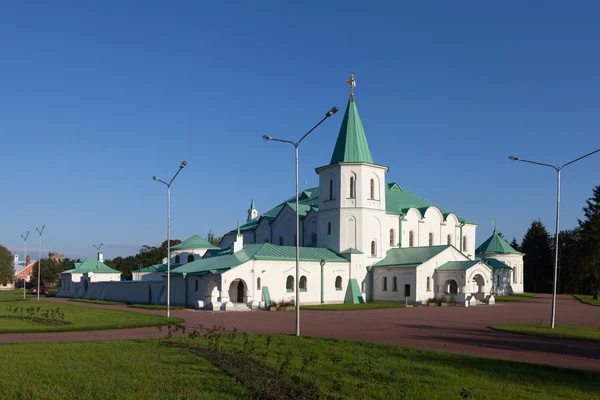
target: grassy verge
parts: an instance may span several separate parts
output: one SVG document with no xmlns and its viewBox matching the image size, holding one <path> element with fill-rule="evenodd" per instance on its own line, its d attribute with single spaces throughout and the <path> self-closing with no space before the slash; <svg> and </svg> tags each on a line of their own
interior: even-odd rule
<svg viewBox="0 0 600 400">
<path fill-rule="evenodd" d="M 369 302 L 362 304 L 325 304 L 317 305 L 301 306 L 300 308 L 303 310 L 313 310 L 336 311 L 361 310 L 377 309 L 392 308 L 401 308 L 406 306 L 400 303 L 386 302 Z"/>
<path fill-rule="evenodd" d="M 494 296 L 496 302 L 505 302 L 518 301 L 527 300 L 532 298 L 537 294 L 535 293 L 520 293 L 518 294 L 509 295 L 503 296 Z"/>
<path fill-rule="evenodd" d="M 3 302 L 0 306 L 0 333 L 46 332 L 53 331 L 72 331 L 118 329 L 151 326 L 166 325 L 184 321 L 179 318 L 167 318 L 163 316 L 141 313 L 67 304 L 62 304 L 40 301 L 18 301 L 14 302 Z M 40 314 L 47 310 L 54 310 L 59 308 L 64 315 L 65 324 L 53 325 L 39 323 L 23 318 L 13 318 L 18 315 L 8 309 L 12 308 L 40 308 Z"/>
<path fill-rule="evenodd" d="M 596 341 L 600 342 L 600 328 L 588 327 L 570 326 L 556 325 L 554 329 L 551 329 L 548 325 L 534 324 L 502 324 L 492 326 L 491 328 L 504 331 L 534 336 L 579 340 Z"/>
<path fill-rule="evenodd" d="M 575 298 L 581 302 L 586 304 L 596 306 L 600 306 L 600 300 L 594 300 L 592 295 L 574 295 Z"/>
<path fill-rule="evenodd" d="M 17 289 L 15 290 L 4 290 L 0 291 L 0 302 L 5 302 L 20 301 L 24 300 L 23 297 L 23 289 Z M 31 297 L 35 297 L 38 295 L 34 295 L 26 294 L 26 299 L 33 298 Z"/>
<path fill-rule="evenodd" d="M 134 308 L 142 309 L 155 310 L 166 310 L 166 306 L 162 305 L 155 305 L 135 304 L 131 304 L 127 307 Z M 170 306 L 171 311 L 172 310 L 182 310 L 186 308 L 182 306 Z"/>
<path fill-rule="evenodd" d="M 68 301 L 72 302 L 89 303 L 93 304 L 112 305 L 126 305 L 126 303 L 122 302 L 117 302 L 100 300 L 80 299 L 68 299 Z"/>
<path fill-rule="evenodd" d="M 181 349 L 157 347 L 156 341 L 99 341 L 82 343 L 8 344 L 0 345 L 3 363 L 0 369 L 0 399 L 96 399 L 100 400 L 127 399 L 249 399 L 253 398 L 241 385 L 205 360 Z"/>
<path fill-rule="evenodd" d="M 218 334 L 210 333 L 191 339 L 174 339 L 169 342 L 206 350 L 198 353 L 243 381 L 244 376 L 239 377 L 235 371 L 239 363 L 215 360 L 211 354 L 229 354 L 231 358 L 243 356 L 281 375 L 287 376 L 294 382 L 315 386 L 323 398 L 336 399 L 445 399 L 453 398 L 494 399 L 561 399 L 565 398 L 596 399 L 600 396 L 600 373 L 574 370 L 538 365 L 393 346 L 322 338 L 281 335 Z M 252 379 L 262 380 L 263 374 L 257 374 Z M 269 385 L 271 381 L 265 380 L 264 385 Z"/>
</svg>

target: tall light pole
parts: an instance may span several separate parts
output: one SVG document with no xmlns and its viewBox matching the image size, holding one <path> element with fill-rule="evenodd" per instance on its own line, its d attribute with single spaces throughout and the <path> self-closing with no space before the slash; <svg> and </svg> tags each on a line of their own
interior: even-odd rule
<svg viewBox="0 0 600 400">
<path fill-rule="evenodd" d="M 567 166 L 596 153 L 600 152 L 600 148 L 596 150 L 578 158 L 568 162 L 561 166 L 557 166 L 523 159 L 513 156 L 507 157 L 512 161 L 518 161 L 543 166 L 553 168 L 557 173 L 557 198 L 556 209 L 555 244 L 555 252 L 552 301 L 551 320 L 550 328 L 554 330 L 555 324 L 555 312 L 556 304 L 557 282 L 558 277 L 557 274 L 558 267 L 559 237 L 560 200 L 561 190 L 561 171 Z"/>
<path fill-rule="evenodd" d="M 38 265 L 37 294 L 37 301 L 39 301 L 40 293 L 40 282 L 41 262 L 41 255 L 42 239 L 42 235 L 44 230 L 46 226 L 42 225 L 41 231 L 40 229 L 36 227 L 36 229 L 39 234 L 39 249 L 38 256 L 39 254 L 38 261 Z"/>
<path fill-rule="evenodd" d="M 180 165 L 179 169 L 168 183 L 159 179 L 156 175 L 152 179 L 164 184 L 167 186 L 167 232 L 167 313 L 167 317 L 170 317 L 170 253 L 170 191 L 171 185 L 177 176 L 183 168 L 187 165 L 187 161 L 183 161 Z"/>
<path fill-rule="evenodd" d="M 295 179 L 296 201 L 296 259 L 295 282 L 295 288 L 296 298 L 295 302 L 296 312 L 296 336 L 300 336 L 300 314 L 299 281 L 299 243 L 300 239 L 299 228 L 299 211 L 298 188 L 298 150 L 299 146 L 303 140 L 323 122 L 328 118 L 338 112 L 338 107 L 334 106 L 326 113 L 325 117 L 296 142 L 287 140 L 277 139 L 264 134 L 263 139 L 266 141 L 274 141 L 293 145 L 295 149 Z"/>
<path fill-rule="evenodd" d="M 25 244 L 24 253 L 24 268 L 22 272 L 23 272 L 23 292 L 24 300 L 26 297 L 26 286 L 25 277 L 27 266 L 27 239 L 29 235 L 30 231 L 27 231 L 25 235 L 21 235 L 21 236 L 24 240 Z"/>
</svg>

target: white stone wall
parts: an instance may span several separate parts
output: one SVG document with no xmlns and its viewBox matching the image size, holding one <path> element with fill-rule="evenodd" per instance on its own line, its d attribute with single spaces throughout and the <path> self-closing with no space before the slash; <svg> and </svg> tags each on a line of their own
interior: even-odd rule
<svg viewBox="0 0 600 400">
<path fill-rule="evenodd" d="M 280 240 L 283 240 L 283 246 L 295 246 L 296 226 L 296 213 L 289 205 L 285 205 L 271 225 L 273 245 L 281 245 Z M 301 222 L 299 227 L 300 229 L 300 238 L 302 238 L 303 231 Z M 244 243 L 248 243 L 245 239 L 244 237 Z"/>
<path fill-rule="evenodd" d="M 179 256 L 180 260 L 179 264 L 184 264 L 188 262 L 188 258 L 190 255 L 194 257 L 193 262 L 203 257 L 207 250 L 208 249 L 183 249 L 181 250 L 171 251 L 171 263 L 176 263 L 176 257 Z"/>
<path fill-rule="evenodd" d="M 504 263 L 512 268 L 511 275 L 509 280 L 512 291 L 512 293 L 524 293 L 523 282 L 523 254 L 486 254 L 485 257 L 489 258 L 493 258 L 498 260 Z"/>
</svg>

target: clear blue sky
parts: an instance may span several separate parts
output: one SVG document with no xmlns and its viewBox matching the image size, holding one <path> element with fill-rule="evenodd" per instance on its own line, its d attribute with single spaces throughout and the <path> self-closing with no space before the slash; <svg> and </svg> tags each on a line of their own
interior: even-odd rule
<svg viewBox="0 0 600 400">
<path fill-rule="evenodd" d="M 342 110 L 317 130 L 301 146 L 301 187 L 318 185 L 314 168 L 328 164 L 349 93 L 345 81 L 350 74 L 357 76 L 356 100 L 375 162 L 389 166 L 388 179 L 478 224 L 478 245 L 491 233 L 490 219 L 496 219 L 504 236 L 521 239 L 532 220 L 540 218 L 554 231 L 555 174 L 552 170 L 507 161 L 508 154 L 558 165 L 600 147 L 600 3 L 594 1 L 480 2 L 353 2 L 63 1 L 7 1 L 0 3 L 0 124 L 1 150 L 0 243 L 22 253 L 20 234 L 31 229 L 29 245 L 37 258 L 37 226 L 47 224 L 42 251 L 60 251 L 71 257 L 94 256 L 93 244 L 103 243 L 106 257 L 135 253 L 144 244 L 156 245 L 166 238 L 166 188 L 150 179 L 155 175 L 168 180 L 183 159 L 189 164 L 174 183 L 172 197 L 172 237 L 182 239 L 195 233 L 205 237 L 210 227 L 219 236 L 244 220 L 252 197 L 261 213 L 294 194 L 293 148 L 261 141 L 262 134 L 291 139 L 299 138 L 334 104 Z M 563 174 L 562 228 L 573 228 L 594 185 L 600 184 L 600 154 L 569 167 Z"/>
</svg>

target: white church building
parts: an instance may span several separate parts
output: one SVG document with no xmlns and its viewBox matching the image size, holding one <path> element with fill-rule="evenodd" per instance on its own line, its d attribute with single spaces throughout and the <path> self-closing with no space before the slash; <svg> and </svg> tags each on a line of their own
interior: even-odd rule
<svg viewBox="0 0 600 400">
<path fill-rule="evenodd" d="M 393 301 L 411 304 L 424 303 L 431 299 L 449 301 L 466 306 L 493 302 L 493 295 L 523 292 L 523 255 L 515 250 L 495 231 L 489 239 L 476 249 L 476 224 L 436 205 L 410 192 L 388 179 L 388 167 L 377 163 L 372 156 L 352 91 L 329 163 L 315 169 L 319 177 L 319 186 L 299 192 L 300 238 L 300 256 L 299 295 L 301 304 L 379 301 Z M 171 303 L 197 308 L 229 310 L 241 307 L 260 308 L 275 301 L 295 298 L 296 200 L 294 196 L 260 215 L 252 200 L 246 223 L 225 235 L 217 248 L 196 235 L 172 248 Z M 119 284 L 127 287 L 133 302 L 165 303 L 166 265 L 157 265 L 134 271 L 134 282 Z M 134 290 L 132 284 L 141 287 Z"/>
</svg>

